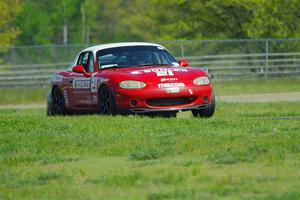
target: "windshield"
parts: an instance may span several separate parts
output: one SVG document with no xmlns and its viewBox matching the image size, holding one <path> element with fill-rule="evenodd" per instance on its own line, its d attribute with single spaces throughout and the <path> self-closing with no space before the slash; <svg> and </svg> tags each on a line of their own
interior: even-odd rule
<svg viewBox="0 0 300 200">
<path fill-rule="evenodd" d="M 144 66 L 148 66 L 157 65 L 161 66 L 166 65 L 177 65 L 177 61 L 165 48 L 158 46 L 131 46 L 127 47 L 119 47 L 106 49 L 98 51 L 96 54 L 99 68 L 119 67 Z"/>
</svg>

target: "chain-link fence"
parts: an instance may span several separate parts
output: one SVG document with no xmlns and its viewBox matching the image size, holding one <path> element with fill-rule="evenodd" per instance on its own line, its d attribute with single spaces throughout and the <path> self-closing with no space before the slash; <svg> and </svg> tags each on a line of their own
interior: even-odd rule
<svg viewBox="0 0 300 200">
<path fill-rule="evenodd" d="M 184 58 L 189 60 L 190 66 L 206 68 L 214 80 L 248 79 L 258 79 L 262 78 L 269 79 L 278 77 L 293 76 L 300 77 L 300 39 L 268 39 L 246 40 L 210 40 L 157 42 L 168 48 L 172 54 L 179 58 Z M 0 47 L 0 87 L 21 86 L 38 86 L 49 85 L 49 81 L 51 76 L 55 71 L 64 69 L 69 66 L 77 53 L 88 45 L 50 45 L 48 46 L 32 46 Z"/>
</svg>

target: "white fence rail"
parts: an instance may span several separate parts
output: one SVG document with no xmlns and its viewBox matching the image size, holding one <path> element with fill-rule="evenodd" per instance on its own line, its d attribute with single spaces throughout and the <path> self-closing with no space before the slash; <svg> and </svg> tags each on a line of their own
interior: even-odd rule
<svg viewBox="0 0 300 200">
<path fill-rule="evenodd" d="M 273 40 L 269 39 L 267 40 L 226 40 L 190 41 L 158 42 L 164 45 L 179 58 L 184 58 L 189 60 L 190 66 L 206 68 L 209 72 L 212 78 L 216 80 L 241 79 L 260 79 L 262 78 L 269 79 L 277 77 L 293 76 L 300 77 L 300 39 Z M 57 46 L 40 46 L 20 47 L 0 48 L 1 59 L 4 64 L 0 65 L 0 87 L 20 87 L 49 86 L 51 76 L 55 71 L 64 69 L 68 67 L 75 54 L 88 45 L 79 45 Z"/>
</svg>

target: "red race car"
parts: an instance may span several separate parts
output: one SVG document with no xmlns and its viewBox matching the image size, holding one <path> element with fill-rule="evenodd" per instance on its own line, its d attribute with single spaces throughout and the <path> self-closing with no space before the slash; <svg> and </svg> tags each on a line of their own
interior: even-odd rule
<svg viewBox="0 0 300 200">
<path fill-rule="evenodd" d="M 215 100 L 211 82 L 209 75 L 204 71 L 199 68 L 188 67 L 188 60 L 182 60 L 177 61 L 169 52 L 165 47 L 157 44 L 132 42 L 130 43 L 116 43 L 94 46 L 85 49 L 77 55 L 71 67 L 63 71 L 58 72 L 52 77 L 51 84 L 51 89 L 48 94 L 47 105 L 47 115 L 62 115 L 70 113 L 97 113 L 105 115 L 112 114 L 120 114 L 137 113 L 171 117 L 176 115 L 178 111 L 192 111 L 193 115 L 197 117 L 209 117 L 213 116 L 215 108 Z"/>
</svg>

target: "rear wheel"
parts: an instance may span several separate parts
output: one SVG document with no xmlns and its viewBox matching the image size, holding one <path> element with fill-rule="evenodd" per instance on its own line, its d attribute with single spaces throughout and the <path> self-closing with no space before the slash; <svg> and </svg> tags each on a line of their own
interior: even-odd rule
<svg viewBox="0 0 300 200">
<path fill-rule="evenodd" d="M 116 114 L 116 108 L 114 98 L 110 90 L 107 86 L 102 86 L 99 93 L 99 113 L 103 115 L 112 115 Z"/>
<path fill-rule="evenodd" d="M 209 104 L 207 108 L 203 109 L 198 109 L 192 110 L 192 113 L 194 117 L 209 118 L 213 116 L 215 109 L 215 96 L 213 92 L 212 100 L 210 104 Z"/>
<path fill-rule="evenodd" d="M 48 108 L 47 113 L 47 114 L 51 116 L 56 115 L 64 115 L 65 113 L 65 101 L 63 96 L 59 88 L 60 87 L 55 87 L 52 91 L 52 101 Z"/>
</svg>

